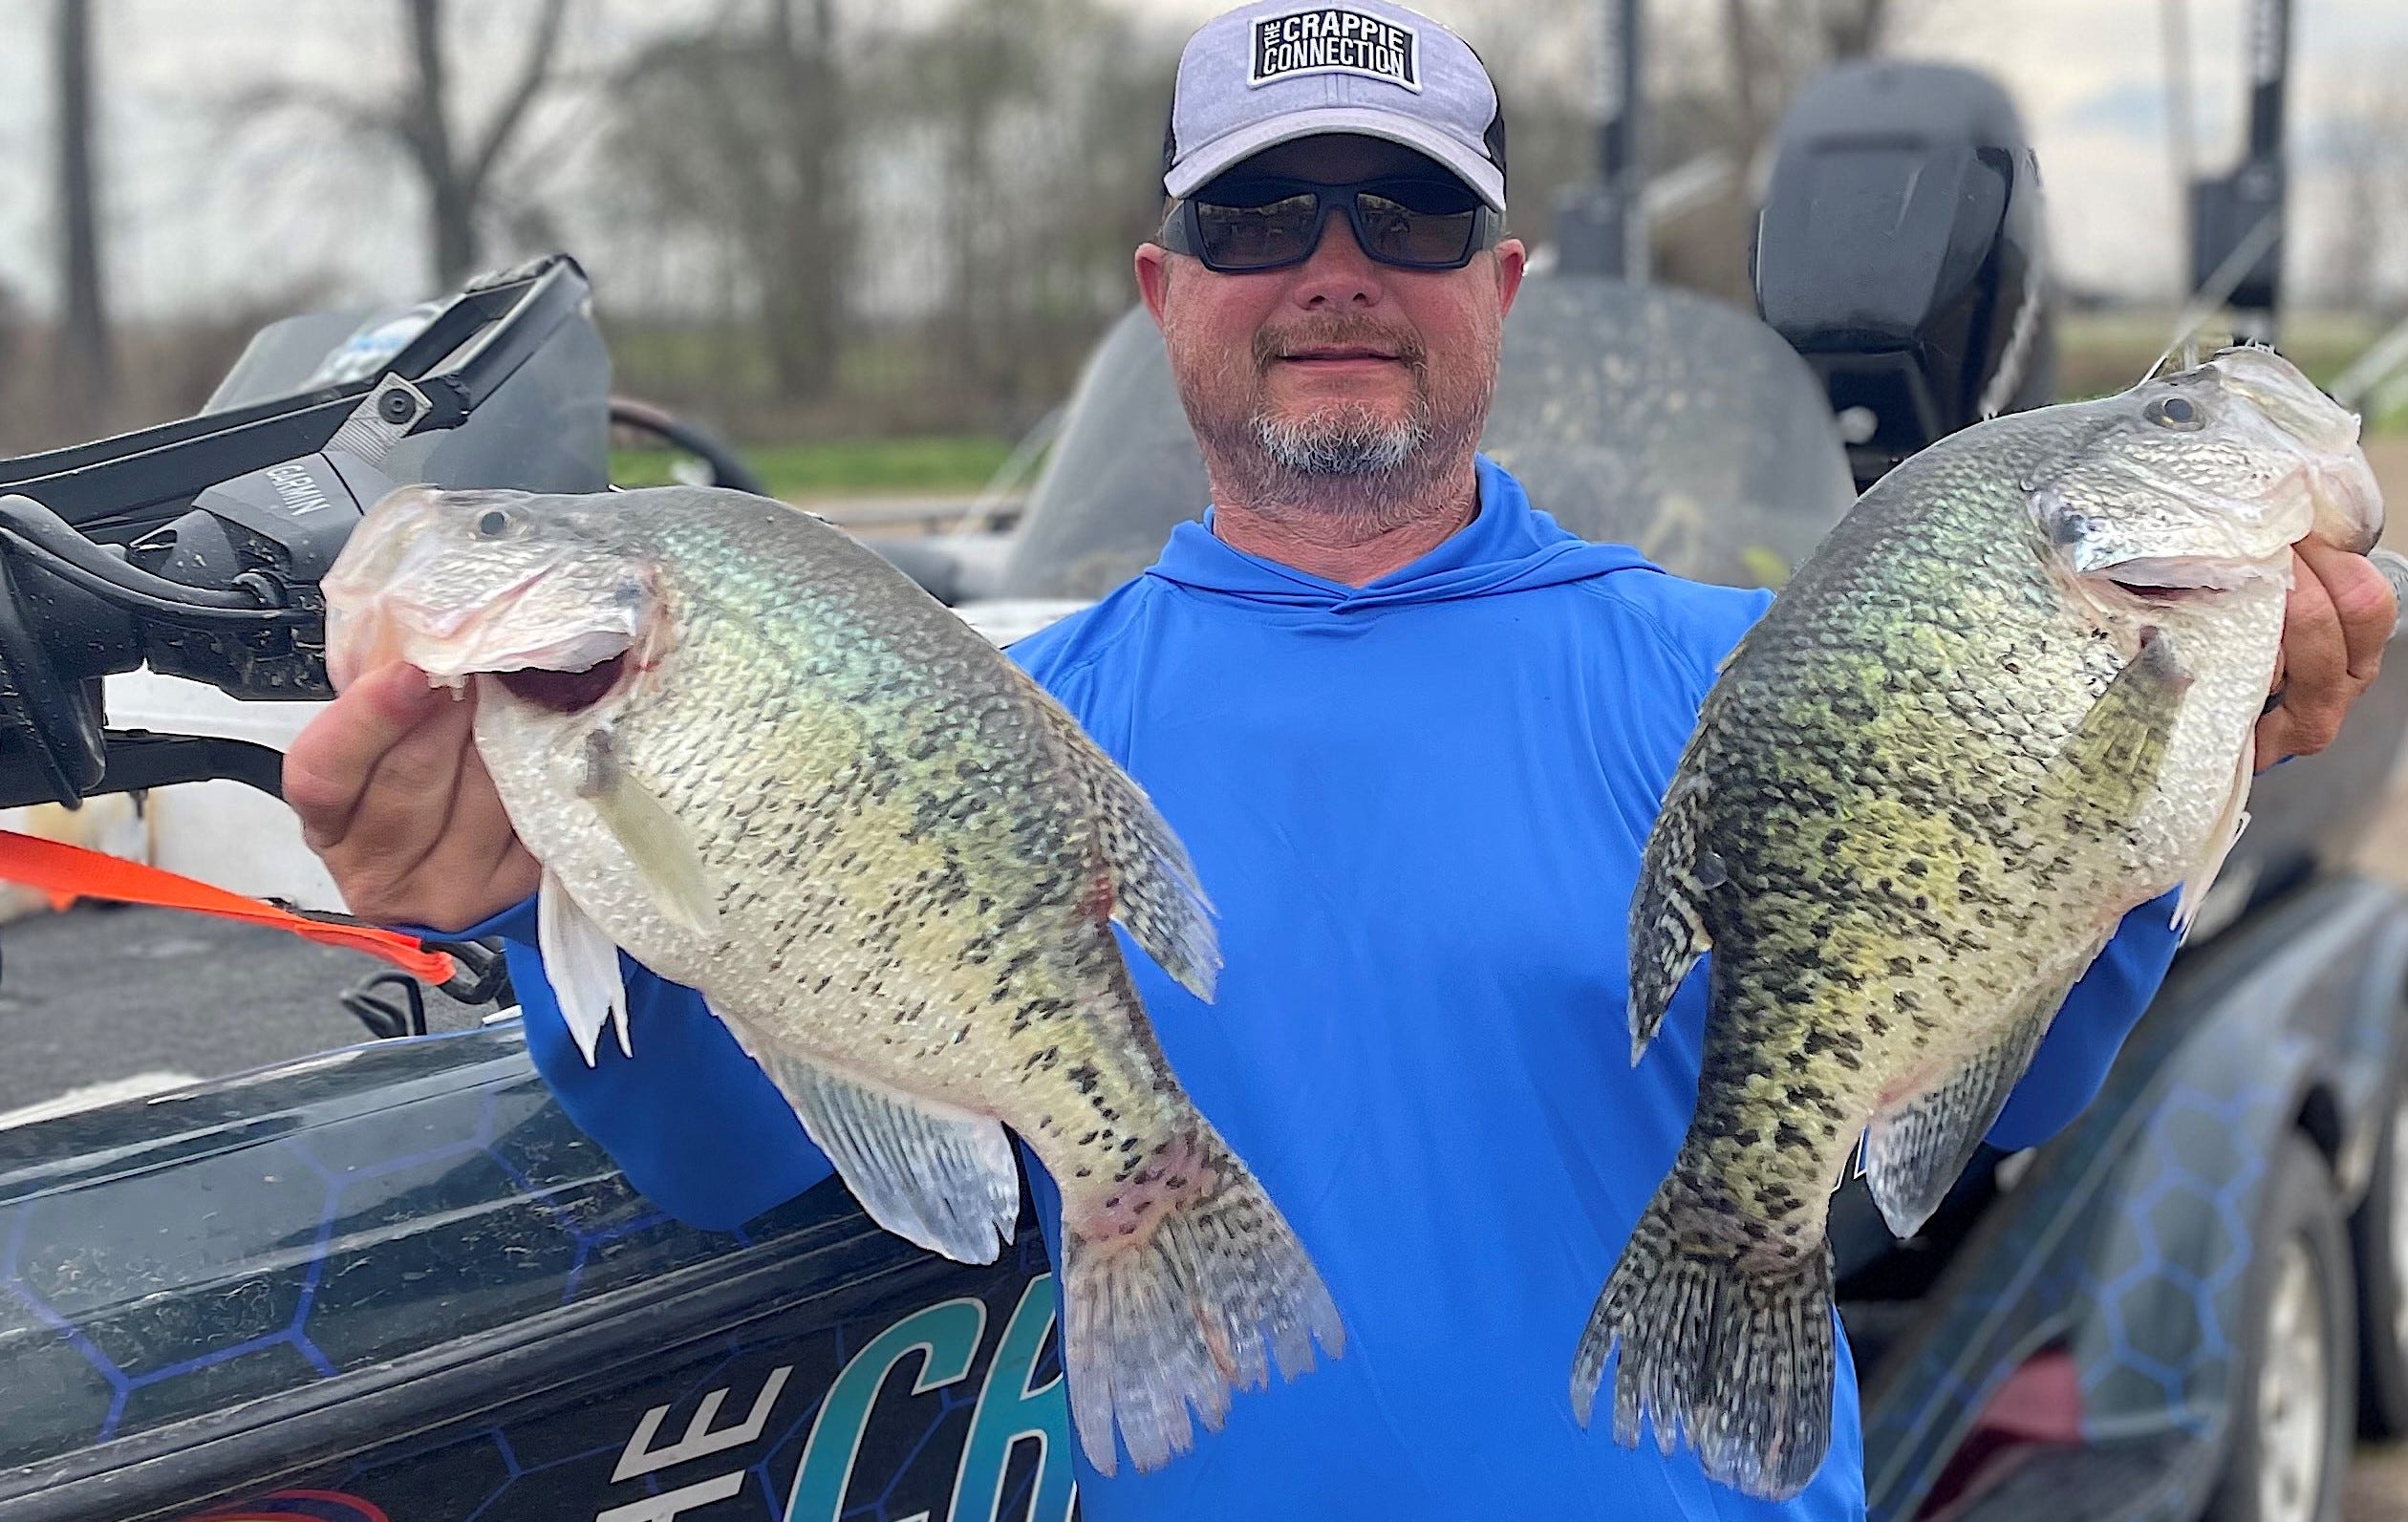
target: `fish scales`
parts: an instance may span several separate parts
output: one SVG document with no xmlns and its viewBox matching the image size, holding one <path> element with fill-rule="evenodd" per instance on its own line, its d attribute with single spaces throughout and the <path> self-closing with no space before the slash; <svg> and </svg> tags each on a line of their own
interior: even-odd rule
<svg viewBox="0 0 2408 1522">
<path fill-rule="evenodd" d="M 1043 1160 L 1063 1194 L 1063 1337 L 1074 1417 L 1090 1458 L 1108 1472 L 1121 1440 L 1138 1468 L 1155 1468 L 1193 1444 L 1191 1417 L 1218 1426 L 1233 1392 L 1310 1369 L 1314 1342 L 1339 1353 L 1344 1328 L 1307 1254 L 1260 1186 L 1180 1087 L 1143 1012 L 1111 927 L 1115 918 L 1178 979 L 1207 997 L 1218 964 L 1207 906 L 1182 847 L 1139 790 L 1017 667 L 881 560 L 822 521 L 735 492 L 666 488 L 589 499 L 406 489 L 377 504 L 329 576 L 330 663 L 340 676 L 398 655 L 477 689 L 476 744 L 520 836 L 547 871 L 540 904 L 546 969 L 589 1061 L 612 1024 L 636 1061 L 614 958 L 621 949 L 657 975 L 693 987 L 778 1085 L 871 1216 L 919 1244 L 969 1261 L 990 1261 L 1013 1230 L 1020 1191 L 1006 1125 Z"/>
<path fill-rule="evenodd" d="M 1631 922 L 1634 1061 L 1688 968 L 1709 949 L 1706 1040 L 1692 1129 L 1599 1298 L 1574 1364 L 1573 1403 L 1584 1422 L 1613 1347 L 1616 1437 L 1693 1444 L 1709 1473 L 1759 1495 L 1795 1494 L 1827 1450 L 1833 1360 L 1827 1201 L 1861 1143 L 1876 1201 L 1901 1236 L 1920 1228 L 1988 1129 L 2065 994 L 2130 910 L 2182 881 L 2203 891 L 2238 823 L 2254 727 L 2275 667 L 2293 542 L 2311 530 L 2362 550 L 2379 527 L 2379 506 L 2349 419 L 2272 354 L 2240 350 L 2119 397 L 2000 418 L 1932 447 L 1870 490 L 1743 639 L 1709 695 L 1645 849 Z"/>
<path fill-rule="evenodd" d="M 777 884 L 780 940 L 712 945 L 671 933 L 628 950 L 665 977 L 710 986 L 733 1007 L 769 1006 L 793 997 L 789 966 L 814 970 L 796 1013 L 832 1056 L 835 1029 L 851 1031 L 841 1054 L 865 1076 L 964 1106 L 991 1110 L 1033 1142 L 1101 1131 L 1079 1164 L 1116 1180 L 1133 1171 L 1107 1108 L 1146 1128 L 1187 1123 L 1150 1034 L 1134 1020 L 1069 1019 L 1073 1012 L 1134 1007 L 1107 922 L 1060 887 L 1098 873 L 1096 831 L 1055 783 L 1023 694 L 958 651 L 933 606 L 926 619 L 879 621 L 873 641 L 852 636 L 877 586 L 863 575 L 802 575 L 768 527 L 708 522 L 662 525 L 664 613 L 686 632 L 677 691 L 633 704 L 613 725 L 624 765 L 695 826 L 696 843 L 723 883 Z M 710 730 L 690 720 L 694 703 L 748 716 L 747 724 Z M 1001 1096 L 989 1095 L 999 1061 L 1029 1073 Z M 749 809 L 739 827 L 726 815 L 738 802 Z M 978 1016 L 1007 1009 L 1002 1026 Z"/>
</svg>

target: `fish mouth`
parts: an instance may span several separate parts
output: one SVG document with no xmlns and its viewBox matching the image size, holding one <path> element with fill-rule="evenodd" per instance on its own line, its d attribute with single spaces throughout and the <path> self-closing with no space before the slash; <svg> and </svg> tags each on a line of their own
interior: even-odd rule
<svg viewBox="0 0 2408 1522">
<path fill-rule="evenodd" d="M 2248 561 L 2193 556 L 2139 557 L 2099 568 L 2093 576 L 2145 603 L 2160 605 L 2209 601 L 2265 581 L 2279 579 L 2289 571 L 2288 554 L 2279 561 Z"/>
<path fill-rule="evenodd" d="M 2109 581 L 2123 592 L 2145 601 L 2163 604 L 2204 600 L 2219 595 L 2221 590 L 2196 587 L 2170 587 L 2130 582 L 2110 576 Z"/>
<path fill-rule="evenodd" d="M 582 670 L 557 670 L 528 667 L 488 674 L 518 699 L 557 714 L 573 715 L 597 705 L 625 679 L 631 668 L 630 651 L 624 650 Z"/>
</svg>

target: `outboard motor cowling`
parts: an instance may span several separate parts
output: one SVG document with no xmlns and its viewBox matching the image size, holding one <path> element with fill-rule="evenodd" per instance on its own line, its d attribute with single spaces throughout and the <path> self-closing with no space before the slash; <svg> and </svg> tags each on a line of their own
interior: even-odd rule
<svg viewBox="0 0 2408 1522">
<path fill-rule="evenodd" d="M 1821 376 L 1839 421 L 1860 489 L 1940 437 L 1988 417 L 2052 401 L 2055 363 L 2040 188 L 2035 159 L 2010 99 L 1996 81 L 1963 68 L 1891 60 L 1859 60 L 1836 66 L 1807 83 L 1783 122 L 1752 260 L 1759 311 Z"/>
</svg>

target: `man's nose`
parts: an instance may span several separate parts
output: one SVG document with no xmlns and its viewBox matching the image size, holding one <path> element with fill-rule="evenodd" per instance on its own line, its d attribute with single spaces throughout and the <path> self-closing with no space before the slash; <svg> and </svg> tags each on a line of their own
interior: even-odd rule
<svg viewBox="0 0 2408 1522">
<path fill-rule="evenodd" d="M 1297 305 L 1312 310 L 1325 310 L 1334 307 L 1368 307 L 1378 305 L 1384 296 L 1379 266 L 1365 253 L 1355 236 L 1352 224 L 1342 208 L 1332 208 L 1324 218 L 1315 253 L 1301 266 L 1292 291 Z"/>
</svg>

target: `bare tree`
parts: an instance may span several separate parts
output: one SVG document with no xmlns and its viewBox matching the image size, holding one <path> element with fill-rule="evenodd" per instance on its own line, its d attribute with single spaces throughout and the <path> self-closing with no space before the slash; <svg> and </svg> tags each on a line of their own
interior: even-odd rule
<svg viewBox="0 0 2408 1522">
<path fill-rule="evenodd" d="M 498 178 L 535 103 L 558 78 L 560 45 L 570 0 L 544 0 L 499 97 L 481 128 L 458 121 L 457 80 L 446 41 L 453 11 L 444 0 L 399 0 L 408 55 L 404 80 L 395 95 L 381 100 L 294 80 L 246 92 L 233 102 L 241 118 L 292 107 L 330 118 L 364 145 L 398 153 L 413 171 L 425 195 L 425 238 L 430 269 L 439 287 L 454 288 L 480 267 L 487 226 L 510 209 L 499 205 Z M 495 29 L 485 14 L 470 11 L 488 36 Z"/>
<path fill-rule="evenodd" d="M 455 287 L 476 268 L 480 255 L 479 219 L 497 164 L 552 72 L 568 0 L 546 0 L 501 102 L 481 132 L 462 135 L 469 140 L 465 149 L 456 145 L 450 119 L 449 73 L 443 41 L 444 0 L 404 0 L 414 77 L 405 106 L 384 119 L 417 169 L 428 194 L 430 257 L 440 287 Z"/>
<path fill-rule="evenodd" d="M 782 165 L 779 191 L 769 202 L 775 249 L 764 249 L 766 268 L 788 275 L 764 282 L 764 316 L 772 366 L 781 393 L 807 398 L 824 395 L 835 374 L 851 218 L 841 192 L 845 110 L 835 54 L 837 42 L 834 0 L 810 0 L 808 31 L 796 25 L 803 0 L 771 0 L 769 54 L 781 85 L 776 97 Z"/>
<path fill-rule="evenodd" d="M 753 329 L 738 346 L 765 356 L 775 396 L 784 400 L 817 400 L 832 386 L 840 352 L 857 217 L 849 186 L 850 118 L 834 0 L 765 0 L 691 32 L 667 37 L 641 51 L 617 73 L 610 143 L 614 177 L 646 220 L 718 247 L 742 297 L 735 310 Z"/>
<path fill-rule="evenodd" d="M 58 0 L 55 12 L 57 181 L 63 313 L 59 336 L 62 401 L 75 429 L 97 432 L 114 403 L 115 374 L 104 297 L 96 168 L 90 5 L 87 0 Z"/>
</svg>

